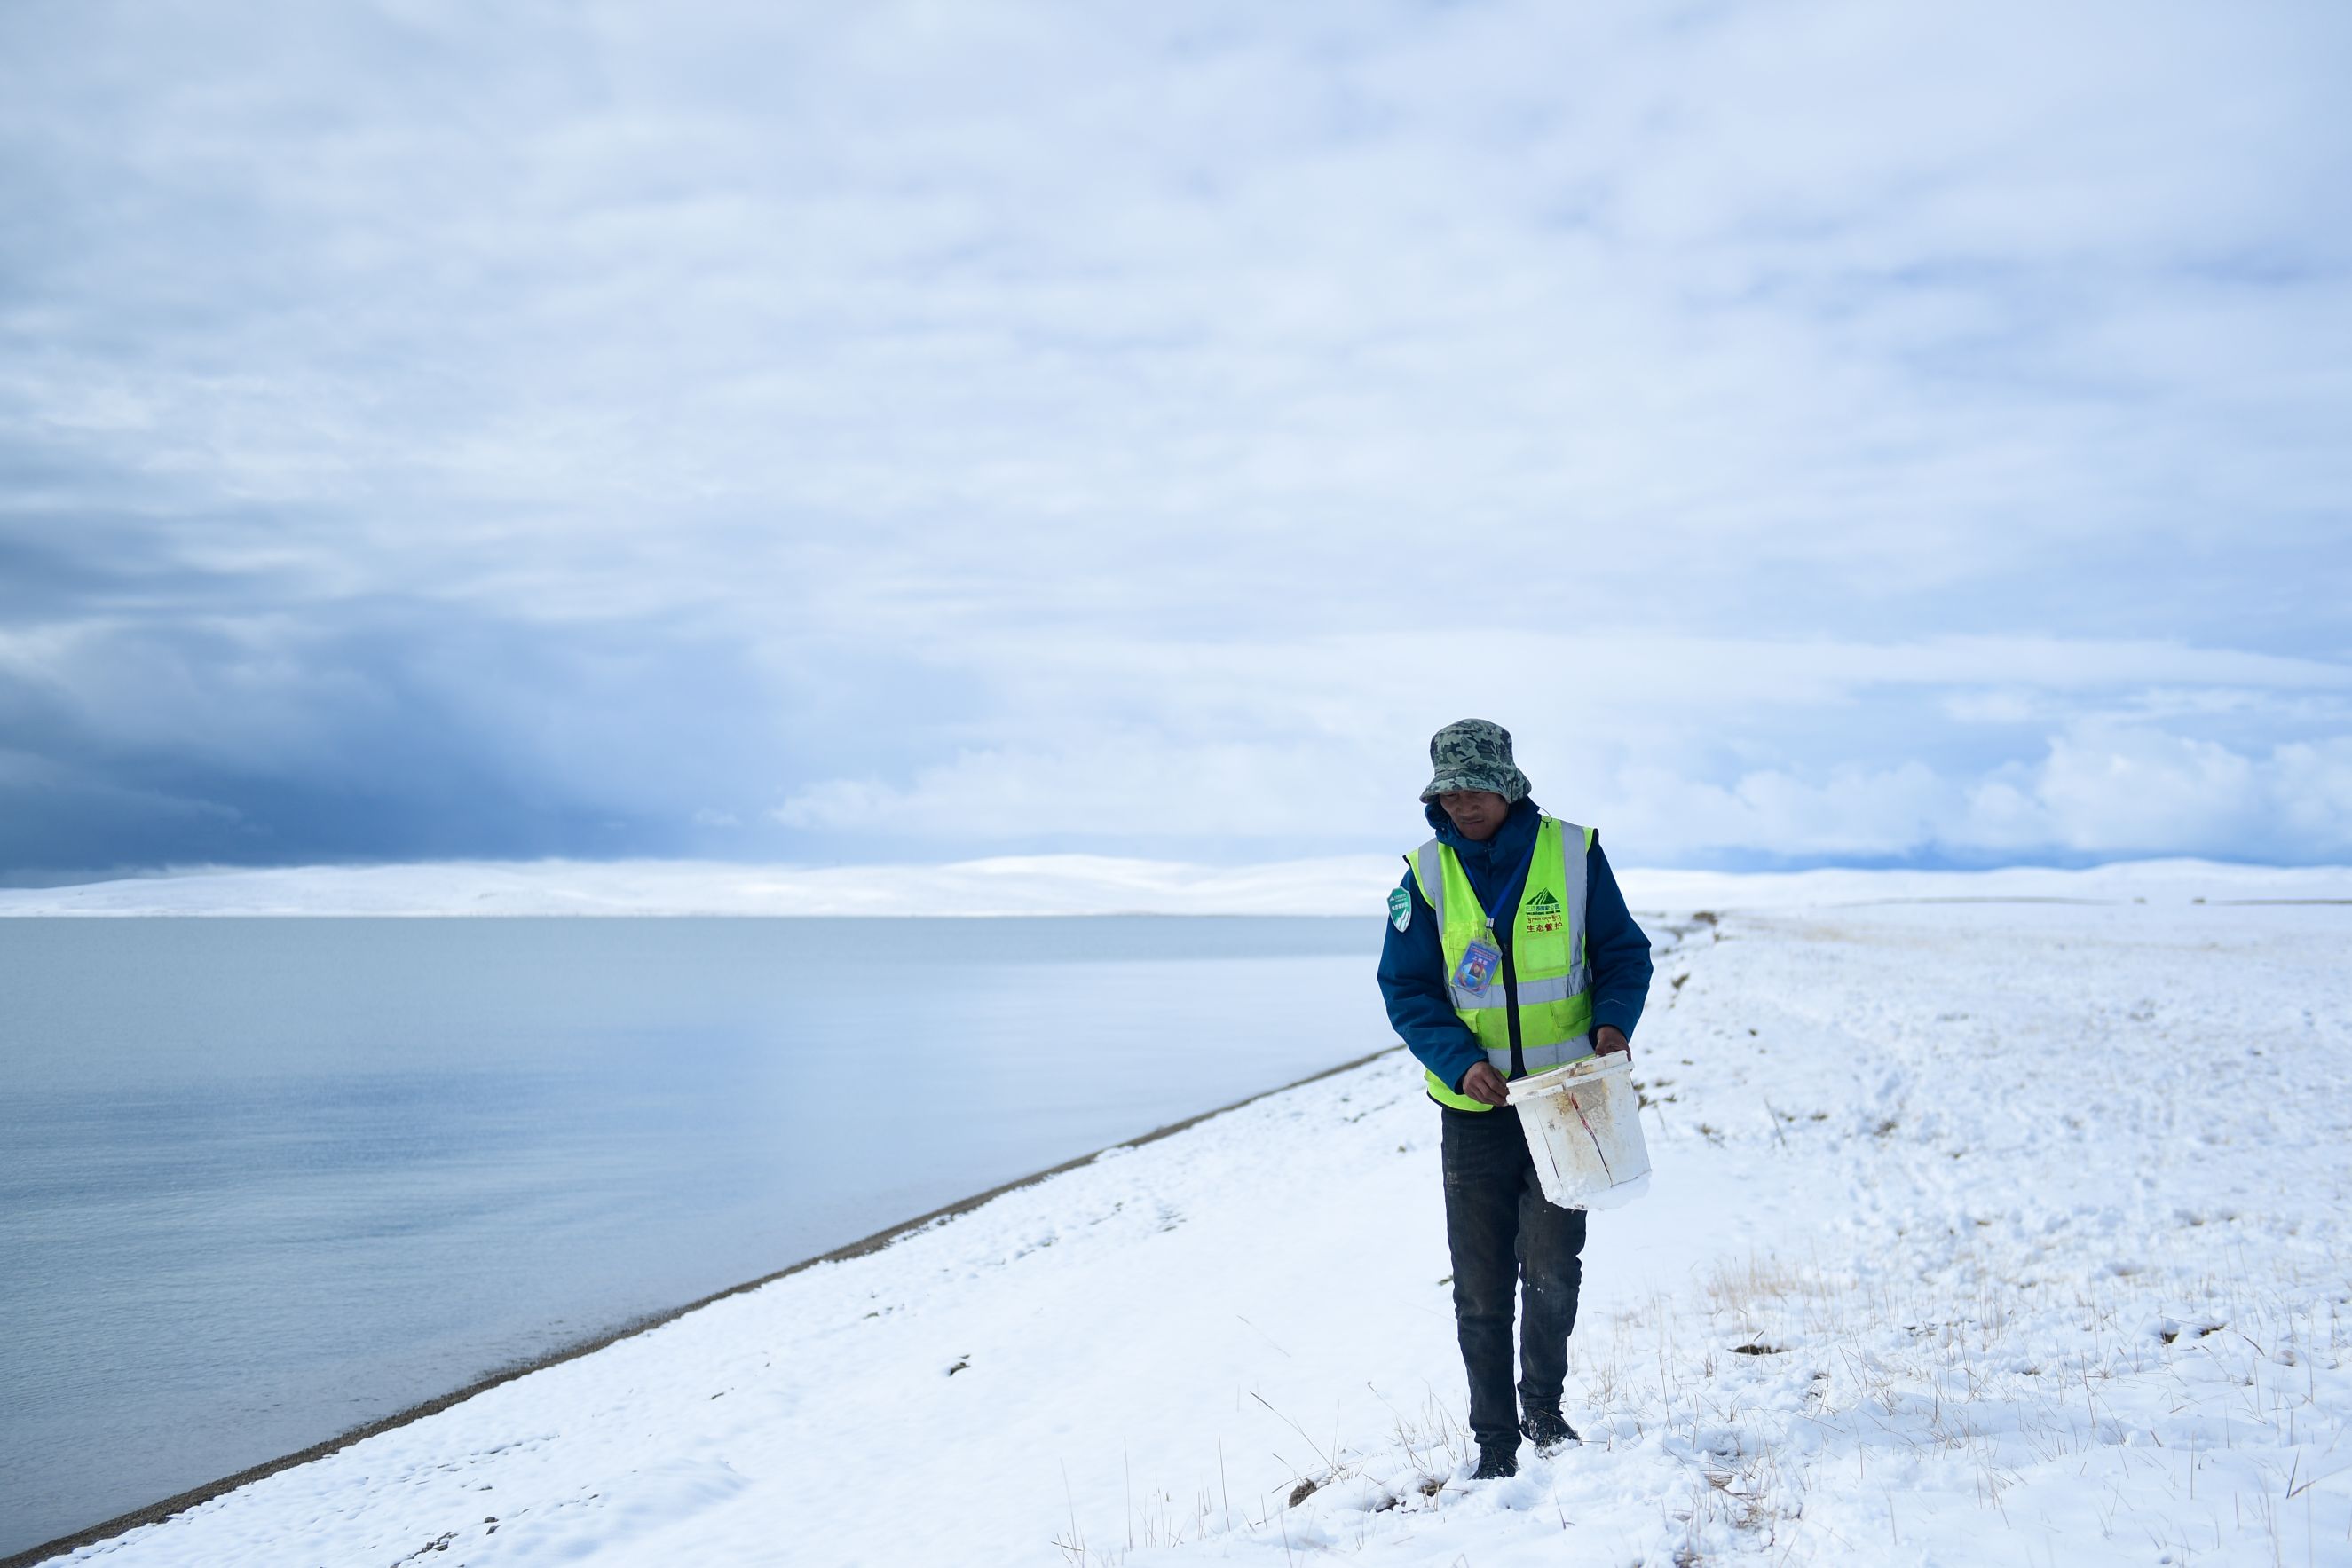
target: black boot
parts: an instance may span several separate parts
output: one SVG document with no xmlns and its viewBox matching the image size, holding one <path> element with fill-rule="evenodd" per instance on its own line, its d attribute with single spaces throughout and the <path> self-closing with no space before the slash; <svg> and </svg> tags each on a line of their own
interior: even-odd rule
<svg viewBox="0 0 2352 1568">
<path fill-rule="evenodd" d="M 1479 1451 L 1479 1459 L 1472 1479 L 1503 1479 L 1516 1476 L 1517 1469 L 1515 1448 L 1491 1447 L 1481 1445 Z"/>
<path fill-rule="evenodd" d="M 1548 1457 L 1564 1447 L 1580 1442 L 1580 1436 L 1557 1410 L 1529 1410 L 1521 1422 L 1521 1433 L 1535 1446 L 1539 1456 Z"/>
</svg>

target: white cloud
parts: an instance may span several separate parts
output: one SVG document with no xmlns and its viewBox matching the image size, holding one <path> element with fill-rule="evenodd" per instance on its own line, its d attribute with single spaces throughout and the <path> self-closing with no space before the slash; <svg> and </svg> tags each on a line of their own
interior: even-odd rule
<svg viewBox="0 0 2352 1568">
<path fill-rule="evenodd" d="M 1606 781 L 1593 814 L 1608 842 L 1633 845 L 1633 854 L 1678 862 L 1709 852 L 1734 849 L 1792 860 L 1900 855 L 1932 841 L 1938 821 L 1949 816 L 1952 785 L 1916 761 L 1880 770 L 1842 767 L 1815 782 L 1777 768 L 1748 772 L 1722 785 L 1696 782 L 1655 768 L 1630 769 Z"/>
<path fill-rule="evenodd" d="M 903 788 L 871 779 L 835 779 L 802 791 L 772 810 L 772 818 L 788 827 L 881 831 L 934 841 L 977 843 L 1055 838 L 1247 843 L 1286 839 L 1318 845 L 1398 816 L 1396 792 L 1381 790 L 1381 773 L 1397 774 L 1394 758 L 1384 770 L 1362 747 L 1329 737 L 1286 742 L 1272 736 L 1225 743 L 1180 741 L 1150 730 L 1077 733 L 1032 749 L 999 748 L 961 753 L 946 764 L 924 768 Z M 1402 786 L 1408 804 L 1423 780 Z"/>
<path fill-rule="evenodd" d="M 120 452 L 192 486 L 291 503 L 370 492 L 401 503 L 394 555 L 422 555 L 436 591 L 495 592 L 529 615 L 688 602 L 995 619 L 1091 601 L 1102 617 L 1186 615 L 1234 568 L 1318 576 L 1353 605 L 1412 611 L 1413 576 L 1465 528 L 1499 550 L 1545 553 L 1511 610 L 1593 580 L 1699 618 L 1743 603 L 1756 567 L 1803 570 L 1772 585 L 1784 604 L 1991 582 L 2086 538 L 2147 551 L 2206 519 L 2138 503 L 2145 484 L 2195 477 L 2242 495 L 2211 435 L 2293 357 L 2322 375 L 2341 294 L 2305 294 L 2293 315 L 2175 262 L 2315 246 L 2309 196 L 2327 187 L 2294 106 L 2326 86 L 2292 33 L 2259 9 L 2220 27 L 2192 10 L 1885 9 L 1839 4 L 1607 21 L 1515 5 L 1455 16 L 1335 10 L 1187 24 L 1019 6 L 960 19 L 879 5 L 839 24 L 731 5 L 589 11 L 578 26 L 421 11 L 348 34 L 228 11 L 121 63 L 174 84 L 156 102 L 73 112 L 80 74 L 20 84 L 70 121 L 48 151 L 57 170 L 228 216 L 222 249 L 192 256 L 202 313 L 130 363 L 65 337 L 18 371 L 19 410 L 136 404 L 145 424 Z M 87 278 L 52 286 L 66 323 L 114 301 L 160 305 L 122 227 L 101 230 Z M 353 542 L 341 509 L 271 519 L 276 545 L 329 572 Z M 2342 460 L 2304 444 L 2267 461 L 2263 493 L 2341 494 Z M 197 339 L 233 344 L 234 377 L 187 368 Z M 407 92 L 467 105 L 462 118 L 404 112 Z M 240 270 L 262 242 L 279 263 L 265 292 Z M 2342 397 L 2342 375 L 2294 394 L 2305 408 Z"/>
<path fill-rule="evenodd" d="M 2044 711 L 2035 694 L 2012 687 L 1953 692 L 1943 699 L 1941 707 L 1946 716 L 1961 724 L 2019 725 L 2032 722 Z"/>
<path fill-rule="evenodd" d="M 2352 737 L 2279 747 L 2259 756 L 2147 727 L 2096 723 L 2053 738 L 2021 801 L 2003 798 L 1984 800 L 1991 818 L 1979 825 L 1979 841 L 1989 847 L 2060 848 L 2101 856 L 2186 852 L 2308 862 L 2352 852 Z"/>
<path fill-rule="evenodd" d="M 2218 744 L 2147 730 L 2102 727 L 2053 738 L 2036 780 L 2036 795 L 2061 841 L 2076 848 L 2114 852 L 2137 846 L 2239 841 L 2254 822 L 2263 792 L 2262 770 L 2255 761 Z"/>
<path fill-rule="evenodd" d="M 1976 779 L 1945 777 L 1916 763 L 1882 770 L 1838 769 L 1816 782 L 1769 770 L 1743 775 L 1727 786 L 1695 785 L 1671 776 L 1633 775 L 1616 780 L 1625 828 L 1661 858 L 1685 861 L 1726 850 L 1760 851 L 1803 860 L 1954 855 L 1976 859 L 2200 854 L 2310 863 L 2352 855 L 2352 737 L 2252 755 L 2154 728 L 2101 721 L 2048 737 L 2038 763 L 2004 765 Z"/>
<path fill-rule="evenodd" d="M 2319 702 L 2340 721 L 2352 669 L 2153 643 L 2116 645 L 1986 639 L 1880 645 L 1520 637 L 1483 643 L 1476 690 L 1465 695 L 1442 641 L 1415 636 L 1150 650 L 1026 645 L 1027 657 L 986 653 L 1002 685 L 971 726 L 1001 737 L 896 780 L 874 774 L 831 779 L 795 792 L 772 814 L 784 825 L 959 844 L 1164 835 L 1235 846 L 1272 839 L 1367 847 L 1413 835 L 1426 734 L 1469 712 L 1509 723 L 1540 801 L 1603 828 L 1615 851 L 1648 863 L 1698 863 L 1726 856 L 1799 860 L 2193 853 L 2311 862 L 2352 852 L 2344 768 L 2352 737 L 2248 751 L 2168 727 L 2216 717 L 2238 724 L 2279 700 Z M 1962 746 L 1940 716 L 1955 711 L 1999 727 Z M 1827 765 L 1790 759 L 1790 728 L 1801 727 Z M 1975 679 L 2004 681 L 1989 708 Z"/>
<path fill-rule="evenodd" d="M 909 833 L 977 847 L 1043 835 L 1287 835 L 1386 843 L 1429 728 L 1468 711 L 1512 719 L 1551 799 L 1666 855 L 2141 849 L 2276 854 L 2340 840 L 2352 475 L 2352 295 L 2339 73 L 2347 16 L 2310 5 L 1736 4 L 1671 13 L 1513 3 L 1479 6 L 673 5 L 285 7 L 232 0 L 196 10 L 21 5 L 0 14 L 0 155 L 21 217 L 0 239 L 0 732 L 131 791 L 187 773 L 267 823 L 290 788 L 358 853 L 383 800 L 456 816 L 489 779 L 519 813 L 686 825 L 728 853 Z"/>
<path fill-rule="evenodd" d="M 2352 738 L 2252 755 L 2174 735 L 2103 724 L 2048 737 L 2038 763 L 2004 765 L 1979 778 L 1951 778 L 1916 761 L 1882 768 L 1841 767 L 1815 778 L 1780 768 L 1748 771 L 1717 784 L 1642 765 L 1589 773 L 1566 795 L 1538 787 L 1538 799 L 1602 827 L 1613 852 L 1646 864 L 1708 863 L 1728 852 L 1771 861 L 2119 857 L 2191 853 L 2308 864 L 2352 856 Z M 1136 841 L 1164 835 L 1232 846 L 1273 841 L 1369 842 L 1418 838 L 1410 783 L 1393 763 L 1373 771 L 1338 749 L 1192 748 L 1139 741 L 1125 747 L 968 754 L 897 788 L 874 780 L 830 782 L 799 794 L 773 812 L 785 824 L 970 843 L 1061 835 Z"/>
</svg>

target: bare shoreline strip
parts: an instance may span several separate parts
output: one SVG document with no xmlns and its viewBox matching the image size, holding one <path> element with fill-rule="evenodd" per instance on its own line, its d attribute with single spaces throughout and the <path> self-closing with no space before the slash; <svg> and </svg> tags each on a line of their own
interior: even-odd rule
<svg viewBox="0 0 2352 1568">
<path fill-rule="evenodd" d="M 0 1568 L 24 1568 L 169 1518 L 276 1473 L 321 1458 L 352 1445 L 441 1412 L 509 1381 L 591 1354 L 672 1322 L 705 1307 L 824 1263 L 845 1260 L 877 1251 L 908 1234 L 980 1207 L 997 1197 L 1087 1165 L 1109 1150 L 1145 1145 L 1266 1098 L 1353 1070 L 1404 1049 L 1399 1043 L 1007 1182 L 772 1272 L 490 1374 L 458 1389 L 351 1429 L 328 1439 L 2 1559 Z"/>
</svg>

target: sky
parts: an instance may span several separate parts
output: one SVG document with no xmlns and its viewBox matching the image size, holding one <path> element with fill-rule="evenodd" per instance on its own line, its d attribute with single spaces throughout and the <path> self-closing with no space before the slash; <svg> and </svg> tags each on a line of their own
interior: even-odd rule
<svg viewBox="0 0 2352 1568">
<path fill-rule="evenodd" d="M 1234 863 L 1410 846 L 1433 729 L 1469 715 L 1507 724 L 1544 806 L 1596 826 L 1621 864 L 1702 866 L 2074 864 L 2160 854 L 2303 864 L 2352 860 L 2352 15 L 2340 4 L 1941 3 L 1087 5 L 15 0 L 0 10 L 0 878 L 26 883 L 161 866 L 667 855 L 836 864 L 1076 851 Z"/>
</svg>

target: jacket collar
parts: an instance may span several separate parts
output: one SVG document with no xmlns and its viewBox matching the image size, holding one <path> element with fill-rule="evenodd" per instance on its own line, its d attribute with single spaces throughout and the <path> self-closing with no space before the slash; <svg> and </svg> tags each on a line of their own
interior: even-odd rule
<svg viewBox="0 0 2352 1568">
<path fill-rule="evenodd" d="M 1427 802 L 1423 812 L 1440 841 L 1454 849 L 1475 881 L 1490 872 L 1509 873 L 1529 859 L 1539 826 L 1540 810 L 1528 796 L 1512 803 L 1501 826 L 1484 843 L 1469 840 L 1458 831 L 1437 801 Z"/>
</svg>

